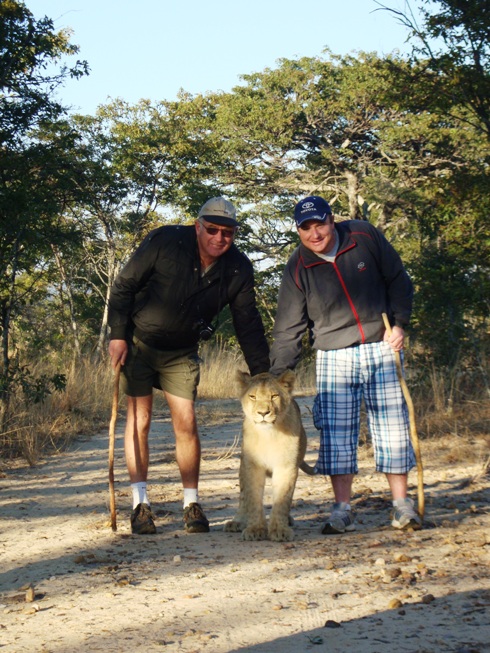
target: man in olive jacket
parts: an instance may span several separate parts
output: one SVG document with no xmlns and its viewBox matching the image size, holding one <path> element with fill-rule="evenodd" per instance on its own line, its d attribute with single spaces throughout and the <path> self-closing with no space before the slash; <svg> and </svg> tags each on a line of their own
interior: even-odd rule
<svg viewBox="0 0 490 653">
<path fill-rule="evenodd" d="M 256 306 L 253 269 L 250 260 L 233 245 L 238 225 L 234 206 L 221 196 L 207 201 L 200 210 L 194 226 L 168 225 L 149 233 L 116 279 L 109 298 L 109 323 L 111 330 L 109 349 L 113 367 L 122 363 L 121 386 L 128 398 L 125 437 L 125 455 L 133 494 L 132 533 L 149 534 L 156 532 L 146 486 L 149 460 L 148 436 L 151 423 L 153 388 L 162 389 L 169 405 L 176 442 L 176 457 L 184 488 L 184 524 L 187 532 L 209 532 L 209 523 L 198 500 L 198 487 L 201 451 L 194 406 L 199 378 L 198 346 L 200 341 L 209 339 L 216 328 L 214 321 L 225 306 L 229 304 L 236 334 L 252 375 L 269 369 L 269 351 L 261 318 Z"/>
<path fill-rule="evenodd" d="M 337 534 L 354 530 L 355 525 L 350 503 L 353 476 L 358 472 L 357 459 L 361 402 L 365 403 L 374 448 L 377 470 L 386 474 L 393 498 L 392 527 L 420 529 L 421 521 L 407 495 L 407 475 L 415 460 L 409 437 L 408 413 L 397 376 L 393 350 L 401 352 L 404 342 L 404 330 L 409 321 L 412 307 L 413 286 L 398 254 L 382 234 L 367 221 L 351 220 L 336 223 L 329 204 L 321 197 L 309 196 L 295 206 L 295 220 L 301 243 L 291 256 L 286 266 L 280 287 L 271 354 L 271 372 L 278 374 L 297 365 L 301 352 L 303 334 L 308 330 L 312 346 L 317 350 L 316 372 L 317 390 L 313 414 L 315 425 L 321 432 L 320 449 L 316 472 L 330 476 L 335 499 L 331 515 L 322 532 L 326 534 Z M 393 326 L 391 336 L 385 331 L 382 313 L 388 315 Z"/>
</svg>

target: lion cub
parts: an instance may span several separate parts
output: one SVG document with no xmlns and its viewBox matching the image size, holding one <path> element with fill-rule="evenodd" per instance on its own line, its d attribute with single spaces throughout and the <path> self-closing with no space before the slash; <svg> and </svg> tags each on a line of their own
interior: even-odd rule
<svg viewBox="0 0 490 653">
<path fill-rule="evenodd" d="M 299 468 L 311 475 L 316 472 L 303 461 L 306 450 L 306 435 L 301 421 L 300 410 L 292 395 L 295 378 L 295 373 L 289 370 L 277 377 L 265 372 L 252 377 L 247 373 L 237 372 L 241 391 L 241 401 L 244 413 L 242 449 L 239 474 L 240 486 L 239 510 L 234 519 L 225 524 L 225 531 L 234 532 L 241 531 L 244 540 L 261 540 L 288 541 L 294 538 L 290 510 Z M 266 476 L 270 476 L 272 480 L 273 503 L 268 528 L 263 507 L 263 498 Z"/>
</svg>

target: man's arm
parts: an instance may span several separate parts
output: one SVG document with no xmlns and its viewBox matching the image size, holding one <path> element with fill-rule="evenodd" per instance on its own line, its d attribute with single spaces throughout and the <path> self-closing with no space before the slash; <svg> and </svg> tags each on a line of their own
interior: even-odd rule
<svg viewBox="0 0 490 653">
<path fill-rule="evenodd" d="M 398 327 L 403 330 L 409 323 L 412 310 L 413 297 L 414 291 L 412 282 L 408 274 L 398 253 L 388 240 L 376 229 L 379 238 L 381 255 L 380 264 L 382 273 L 385 280 L 389 304 L 391 320 L 394 326 Z"/>
<path fill-rule="evenodd" d="M 252 376 L 269 370 L 269 347 L 267 342 L 261 317 L 256 304 L 256 297 L 254 285 L 253 268 L 240 290 L 230 303 L 230 309 L 237 338 Z"/>
<path fill-rule="evenodd" d="M 271 366 L 270 371 L 274 374 L 279 374 L 288 369 L 294 369 L 299 361 L 301 353 L 303 336 L 308 326 L 308 318 L 304 293 L 297 287 L 289 266 L 287 266 L 282 279 L 278 297 L 277 309 L 273 334 L 273 342 L 271 350 Z"/>
<path fill-rule="evenodd" d="M 384 341 L 388 342 L 394 351 L 401 351 L 404 346 L 404 342 L 405 332 L 401 327 L 393 326 L 390 334 L 388 334 L 388 331 L 385 331 L 384 337 Z"/>
<path fill-rule="evenodd" d="M 123 339 L 112 339 L 109 344 L 109 353 L 111 360 L 111 364 L 114 369 L 119 362 L 124 366 L 128 351 L 128 343 Z"/>
<path fill-rule="evenodd" d="M 111 340 L 125 340 L 127 333 L 127 328 L 133 307 L 136 294 L 146 283 L 151 274 L 158 251 L 158 247 L 154 241 L 152 231 L 144 240 L 118 275 L 112 287 L 109 299 L 108 316 L 108 322 L 111 329 Z"/>
<path fill-rule="evenodd" d="M 381 244 L 381 267 L 385 279 L 390 310 L 391 320 L 393 324 L 390 335 L 386 330 L 383 339 L 389 343 L 394 351 L 400 351 L 404 348 L 405 328 L 409 322 L 411 315 L 414 291 L 412 282 L 397 251 L 382 234 L 378 232 Z"/>
</svg>

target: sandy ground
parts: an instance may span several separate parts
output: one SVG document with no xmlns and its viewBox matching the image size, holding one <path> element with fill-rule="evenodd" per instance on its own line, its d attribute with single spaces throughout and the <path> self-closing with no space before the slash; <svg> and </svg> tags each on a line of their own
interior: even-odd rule
<svg viewBox="0 0 490 653">
<path fill-rule="evenodd" d="M 212 525 L 210 534 L 184 534 L 182 527 L 181 491 L 169 420 L 163 411 L 152 428 L 150 494 L 159 532 L 153 536 L 132 536 L 129 528 L 130 496 L 122 452 L 122 418 L 117 426 L 116 479 L 119 530 L 112 532 L 108 513 L 107 432 L 77 441 L 68 452 L 49 457 L 34 469 L 18 464 L 0 473 L 0 650 L 11 653 L 29 652 L 72 653 L 80 651 L 130 652 L 280 653 L 353 651 L 357 653 L 432 652 L 482 653 L 490 650 L 490 478 L 481 474 L 489 440 L 474 444 L 481 452 L 471 460 L 448 463 L 448 451 L 458 445 L 452 441 L 444 448 L 424 444 L 426 527 L 420 532 L 400 533 L 389 528 L 389 503 L 384 478 L 374 473 L 370 455 L 363 455 L 353 503 L 358 517 L 358 530 L 344 536 L 321 536 L 320 531 L 333 496 L 325 479 L 300 474 L 294 501 L 295 539 L 292 543 L 243 542 L 238 534 L 223 533 L 223 524 L 237 509 L 239 449 L 232 444 L 240 429 L 241 412 L 238 402 L 200 402 L 200 416 L 203 450 L 200 498 Z M 300 400 L 309 437 L 309 463 L 314 461 L 319 439 L 311 424 L 311 397 Z M 415 494 L 416 471 L 409 477 Z"/>
</svg>

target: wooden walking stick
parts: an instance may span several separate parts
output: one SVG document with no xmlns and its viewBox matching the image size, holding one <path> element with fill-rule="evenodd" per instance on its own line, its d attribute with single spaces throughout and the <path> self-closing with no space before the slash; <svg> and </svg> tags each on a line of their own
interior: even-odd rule
<svg viewBox="0 0 490 653">
<path fill-rule="evenodd" d="M 413 403 L 402 370 L 400 352 L 394 350 L 397 373 L 400 385 L 408 408 L 410 428 L 410 438 L 416 459 L 417 468 L 418 490 L 418 512 L 421 519 L 423 519 L 425 510 L 424 485 L 423 480 L 423 467 L 421 454 L 415 420 L 415 415 Z M 382 316 L 386 330 L 391 336 L 392 330 L 386 313 L 383 313 Z"/>
<path fill-rule="evenodd" d="M 116 510 L 116 505 L 114 485 L 114 463 L 115 441 L 115 430 L 117 418 L 117 413 L 119 398 L 119 384 L 121 364 L 119 361 L 115 367 L 114 376 L 112 410 L 109 429 L 109 483 L 110 503 L 111 523 L 112 531 L 117 531 Z"/>
</svg>

